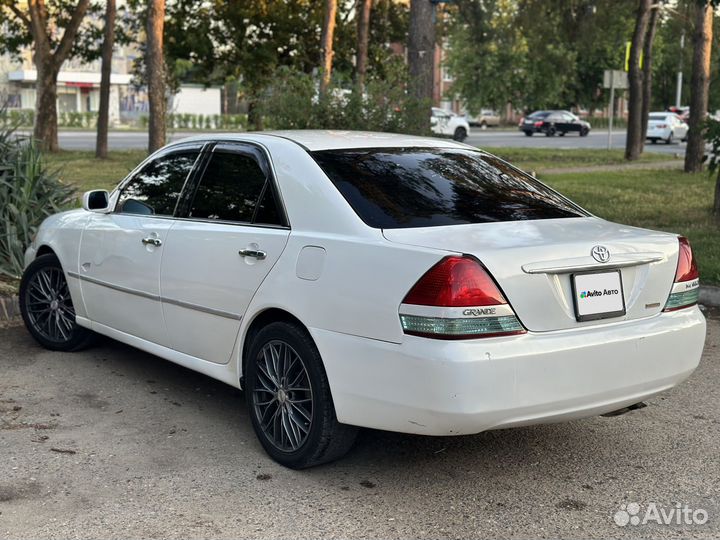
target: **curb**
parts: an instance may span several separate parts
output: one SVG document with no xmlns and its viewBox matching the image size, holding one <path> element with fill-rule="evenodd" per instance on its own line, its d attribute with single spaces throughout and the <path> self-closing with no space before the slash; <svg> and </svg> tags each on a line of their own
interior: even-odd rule
<svg viewBox="0 0 720 540">
<path fill-rule="evenodd" d="M 705 285 L 700 286 L 699 301 L 702 304 L 713 307 L 720 307 L 720 287 L 711 286 Z"/>
<path fill-rule="evenodd" d="M 9 321 L 20 317 L 19 296 L 4 297 L 0 296 L 0 321 Z"/>
</svg>

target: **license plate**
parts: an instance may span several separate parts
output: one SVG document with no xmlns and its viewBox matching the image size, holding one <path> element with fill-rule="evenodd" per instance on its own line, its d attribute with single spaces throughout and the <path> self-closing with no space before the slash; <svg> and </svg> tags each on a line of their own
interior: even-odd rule
<svg viewBox="0 0 720 540">
<path fill-rule="evenodd" d="M 621 316 L 626 313 L 624 301 L 624 297 L 620 270 L 613 271 L 580 273 L 571 276 L 575 312 L 577 321 L 588 321 Z"/>
</svg>

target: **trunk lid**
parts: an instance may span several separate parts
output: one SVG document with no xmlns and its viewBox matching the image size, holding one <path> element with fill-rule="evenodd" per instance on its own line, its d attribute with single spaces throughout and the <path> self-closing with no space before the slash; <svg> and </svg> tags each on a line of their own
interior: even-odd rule
<svg viewBox="0 0 720 540">
<path fill-rule="evenodd" d="M 538 332 L 568 329 L 586 325 L 614 323 L 653 316 L 663 309 L 674 281 L 678 252 L 677 235 L 616 224 L 594 217 L 487 223 L 420 228 L 383 229 L 384 238 L 392 242 L 433 248 L 473 255 L 483 263 L 497 281 L 517 316 L 528 330 Z M 626 314 L 620 316 L 592 321 L 577 322 L 571 278 L 576 272 L 620 270 Z M 611 253 L 607 262 L 598 262 L 590 252 L 596 245 L 606 248 Z"/>
</svg>

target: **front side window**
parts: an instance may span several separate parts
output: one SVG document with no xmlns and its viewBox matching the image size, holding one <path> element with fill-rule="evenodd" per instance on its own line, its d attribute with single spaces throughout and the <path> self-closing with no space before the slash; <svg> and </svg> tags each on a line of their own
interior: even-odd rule
<svg viewBox="0 0 720 540">
<path fill-rule="evenodd" d="M 166 155 L 156 159 L 149 163 L 124 186 L 119 197 L 116 209 L 117 213 L 164 216 L 172 216 L 177 202 L 185 182 L 195 163 L 199 154 L 199 150 L 185 150 Z"/>
<path fill-rule="evenodd" d="M 584 211 L 540 182 L 495 157 L 473 150 L 433 148 L 380 148 L 318 151 L 311 153 L 318 164 L 362 220 L 373 228 L 403 228 L 588 216 Z"/>
<path fill-rule="evenodd" d="M 197 189 L 191 205 L 189 217 L 203 219 L 250 223 L 255 221 L 257 210 L 262 222 L 277 221 L 279 217 L 266 174 L 253 156 L 242 153 L 220 151 L 213 153 Z M 267 192 L 269 198 L 259 199 Z"/>
</svg>

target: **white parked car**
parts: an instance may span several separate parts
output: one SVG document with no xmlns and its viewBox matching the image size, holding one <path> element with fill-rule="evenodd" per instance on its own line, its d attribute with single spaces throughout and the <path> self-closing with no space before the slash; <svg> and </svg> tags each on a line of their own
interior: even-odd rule
<svg viewBox="0 0 720 540">
<path fill-rule="evenodd" d="M 532 177 L 490 154 L 456 142 L 399 135 L 351 132 L 293 131 L 192 137 L 166 146 L 137 167 L 113 192 L 86 192 L 81 208 L 46 218 L 27 253 L 19 300 L 26 326 L 35 339 L 50 350 L 72 351 L 88 345 L 95 331 L 245 390 L 251 423 L 266 451 L 279 462 L 294 469 L 326 462 L 343 455 L 353 443 L 358 426 L 426 435 L 467 435 L 490 429 L 580 418 L 625 409 L 675 385 L 690 375 L 699 363 L 705 336 L 705 320 L 698 307 L 698 272 L 688 241 L 676 235 L 620 225 L 595 217 Z"/>
<path fill-rule="evenodd" d="M 461 142 L 466 139 L 470 132 L 470 126 L 466 118 L 449 111 L 439 108 L 432 107 L 431 129 L 434 134 L 451 137 L 455 140 Z"/>
<path fill-rule="evenodd" d="M 683 141 L 687 139 L 688 126 L 677 114 L 670 112 L 654 112 L 649 114 L 648 121 L 648 125 L 646 138 L 654 144 L 660 140 L 664 141 L 666 144 L 670 144 L 675 140 L 679 139 Z"/>
</svg>

